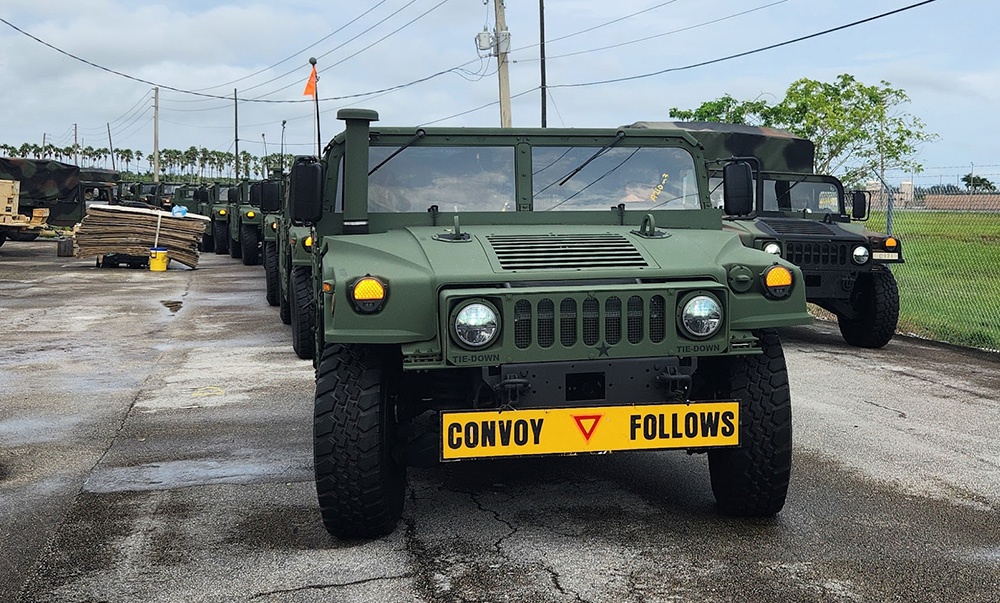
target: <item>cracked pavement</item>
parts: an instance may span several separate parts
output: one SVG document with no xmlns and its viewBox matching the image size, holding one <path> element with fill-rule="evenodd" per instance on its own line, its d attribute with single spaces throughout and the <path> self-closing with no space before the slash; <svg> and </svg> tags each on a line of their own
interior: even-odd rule
<svg viewBox="0 0 1000 603">
<path fill-rule="evenodd" d="M 338 541 L 324 532 L 317 509 L 311 462 L 313 367 L 291 352 L 290 333 L 264 299 L 263 271 L 225 256 L 204 254 L 199 270 L 97 270 L 92 261 L 56 257 L 54 242 L 6 243 L 0 251 L 0 309 L 4 322 L 0 380 L 0 601 L 301 602 L 485 602 L 820 601 L 824 602 L 939 601 L 994 602 L 1000 589 L 1000 448 L 995 430 L 1000 421 L 1000 360 L 996 356 L 900 337 L 883 350 L 855 350 L 844 345 L 832 324 L 782 331 L 792 387 L 795 439 L 792 480 L 786 509 L 772 520 L 722 518 L 714 509 L 705 456 L 668 452 L 452 463 L 410 471 L 404 518 L 393 535 L 373 541 Z"/>
</svg>

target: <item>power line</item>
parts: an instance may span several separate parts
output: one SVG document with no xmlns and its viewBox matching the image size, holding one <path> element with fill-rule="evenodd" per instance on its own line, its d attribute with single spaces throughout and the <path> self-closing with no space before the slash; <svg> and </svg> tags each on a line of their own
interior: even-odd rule
<svg viewBox="0 0 1000 603">
<path fill-rule="evenodd" d="M 276 63 L 249 75 L 218 85 L 205 88 L 197 89 L 195 91 L 201 92 L 218 88 L 229 86 L 256 76 L 271 70 L 311 49 L 350 26 L 386 2 L 388 0 L 381 0 L 356 17 L 314 43 L 300 50 L 286 58 Z"/>
<path fill-rule="evenodd" d="M 642 79 L 679 71 L 688 70 L 747 56 L 814 38 L 877 20 L 934 2 L 938 0 L 925 0 L 920 2 L 898 9 L 836 27 L 793 39 L 748 51 L 684 66 L 669 68 L 649 73 L 597 81 L 575 83 L 569 84 L 548 85 L 549 88 L 569 88 L 593 86 Z"/>
<path fill-rule="evenodd" d="M 551 60 L 593 53 L 646 42 L 652 40 L 700 28 L 722 22 L 784 3 L 789 0 L 778 0 L 768 4 L 689 26 L 657 34 L 651 35 L 638 39 L 606 46 L 558 55 L 547 56 L 545 60 Z M 547 43 L 568 38 L 583 32 L 578 32 L 552 40 L 547 40 Z M 539 58 L 518 59 L 516 62 L 530 62 L 539 61 Z M 528 49 L 538 45 L 534 45 L 523 48 Z"/>
</svg>

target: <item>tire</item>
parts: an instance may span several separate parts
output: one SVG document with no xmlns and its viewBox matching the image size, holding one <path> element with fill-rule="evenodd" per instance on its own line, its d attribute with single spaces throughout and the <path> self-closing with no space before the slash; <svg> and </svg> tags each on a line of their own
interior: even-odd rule
<svg viewBox="0 0 1000 603">
<path fill-rule="evenodd" d="M 277 246 L 274 241 L 269 241 L 264 243 L 263 248 L 263 264 L 265 272 L 266 298 L 269 305 L 274 306 L 279 306 L 280 288 L 278 265 L 278 257 Z"/>
<path fill-rule="evenodd" d="M 317 369 L 314 420 L 314 465 L 317 494 L 323 523 L 328 532 L 339 538 L 376 538 L 393 532 L 402 514 L 406 484 L 406 467 L 394 457 L 393 450 L 398 440 L 394 409 L 401 365 L 401 358 L 378 346 L 338 345 L 325 346 Z"/>
<path fill-rule="evenodd" d="M 882 348 L 894 337 L 898 321 L 899 307 L 898 285 L 890 270 L 886 269 L 859 276 L 851 295 L 851 304 L 858 318 L 851 319 L 838 315 L 838 324 L 842 335 L 848 344 L 864 348 Z"/>
<path fill-rule="evenodd" d="M 7 233 L 3 232 L 0 232 L 0 246 L 2 246 L 6 240 L 7 238 Z"/>
<path fill-rule="evenodd" d="M 229 240 L 228 229 L 228 224 L 220 221 L 212 221 L 213 229 L 214 249 L 215 253 L 220 255 L 227 254 L 229 250 L 228 245 Z"/>
<path fill-rule="evenodd" d="M 235 239 L 230 236 L 227 229 L 226 236 L 228 240 L 228 245 L 229 253 L 230 257 L 234 259 L 238 259 L 242 258 L 242 249 L 241 242 Z"/>
<path fill-rule="evenodd" d="M 311 268 L 307 266 L 293 266 L 291 274 L 289 297 L 292 333 L 292 347 L 298 357 L 305 360 L 312 359 L 315 354 L 315 306 L 313 298 Z"/>
<path fill-rule="evenodd" d="M 199 246 L 199 251 L 203 252 L 214 251 L 214 237 L 211 228 L 207 228 L 203 234 Z"/>
<path fill-rule="evenodd" d="M 260 264 L 260 230 L 254 225 L 241 225 L 241 237 L 240 241 L 241 247 L 241 255 L 243 260 L 243 264 L 248 266 Z"/>
<path fill-rule="evenodd" d="M 727 398 L 740 400 L 740 447 L 713 450 L 708 453 L 712 489 L 719 509 L 727 515 L 751 517 L 769 517 L 778 513 L 785 504 L 791 469 L 792 445 L 792 426 L 790 394 L 785 361 L 778 335 L 772 331 L 758 332 L 763 354 L 733 357 L 717 376 L 720 384 L 728 384 L 728 392 L 724 386 L 717 393 Z"/>
<path fill-rule="evenodd" d="M 6 236 L 9 240 L 13 241 L 22 242 L 30 242 L 36 240 L 39 236 L 40 232 L 8 232 Z"/>
<path fill-rule="evenodd" d="M 286 256 L 285 267 L 286 266 L 284 284 L 286 290 L 282 293 L 280 286 L 283 283 L 279 282 L 279 315 L 282 322 L 287 325 L 291 325 L 291 306 L 289 299 L 292 290 L 291 281 L 291 268 L 290 261 Z M 279 270 L 279 280 L 281 279 Z"/>
</svg>

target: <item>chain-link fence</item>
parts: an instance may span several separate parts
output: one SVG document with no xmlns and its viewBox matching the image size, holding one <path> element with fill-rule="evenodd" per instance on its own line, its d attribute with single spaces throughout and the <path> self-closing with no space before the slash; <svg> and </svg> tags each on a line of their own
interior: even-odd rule
<svg viewBox="0 0 1000 603">
<path fill-rule="evenodd" d="M 892 234 L 900 239 L 906 263 L 891 267 L 900 289 L 899 332 L 965 346 L 1000 351 L 1000 192 L 977 193 L 914 187 L 906 182 L 890 193 L 883 187 L 872 187 L 872 209 L 868 229 Z"/>
</svg>

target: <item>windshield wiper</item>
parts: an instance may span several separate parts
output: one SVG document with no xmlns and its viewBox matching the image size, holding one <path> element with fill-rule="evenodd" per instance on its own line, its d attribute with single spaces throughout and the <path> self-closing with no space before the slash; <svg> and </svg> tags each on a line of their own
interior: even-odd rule
<svg viewBox="0 0 1000 603">
<path fill-rule="evenodd" d="M 370 176 L 379 169 L 400 153 L 426 135 L 424 129 L 418 129 L 415 136 L 401 146 L 368 172 L 368 176 Z"/>
<path fill-rule="evenodd" d="M 559 186 L 562 186 L 594 160 L 606 152 L 625 137 L 625 133 L 622 131 L 618 131 L 613 141 L 599 150 L 593 155 L 569 173 L 559 182 Z"/>
</svg>

